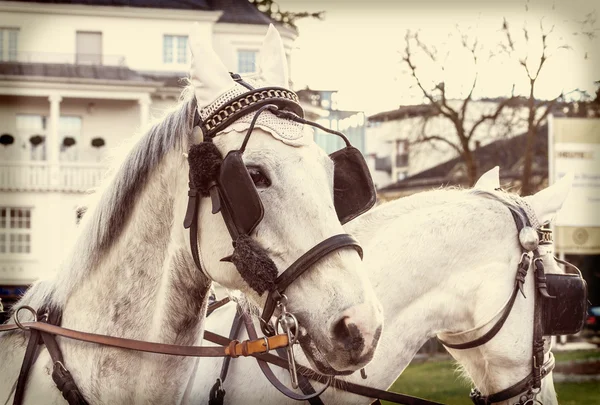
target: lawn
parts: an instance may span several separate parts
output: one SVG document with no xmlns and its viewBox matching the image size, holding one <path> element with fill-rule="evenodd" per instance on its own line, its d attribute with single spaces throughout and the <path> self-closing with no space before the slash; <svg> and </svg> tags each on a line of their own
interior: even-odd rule
<svg viewBox="0 0 600 405">
<path fill-rule="evenodd" d="M 448 405 L 461 404 L 472 404 L 468 396 L 471 387 L 456 371 L 455 363 L 449 360 L 431 361 L 410 365 L 393 385 L 390 390 L 441 402 Z M 583 404 L 588 405 L 600 405 L 600 381 L 580 383 L 555 383 L 555 388 L 561 405 Z M 556 356 L 558 362 L 593 358 L 600 358 L 600 351 L 576 351 L 574 352 L 558 352 Z M 381 401 L 385 404 L 392 403 Z"/>
</svg>

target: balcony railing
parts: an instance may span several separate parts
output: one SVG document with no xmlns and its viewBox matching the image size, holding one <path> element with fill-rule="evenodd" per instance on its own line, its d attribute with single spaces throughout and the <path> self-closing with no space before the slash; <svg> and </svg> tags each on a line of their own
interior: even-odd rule
<svg viewBox="0 0 600 405">
<path fill-rule="evenodd" d="M 76 162 L 61 162 L 54 166 L 51 165 L 47 162 L 38 162 L 0 162 L 0 190 L 5 191 L 54 191 L 77 192 L 84 192 L 99 185 L 107 170 L 107 166 L 98 163 Z"/>
<path fill-rule="evenodd" d="M 126 67 L 126 59 L 124 55 L 87 54 L 77 53 L 63 53 L 41 52 L 19 52 L 16 54 L 6 55 L 2 58 L 0 55 L 0 62 L 42 63 L 55 64 L 91 65 L 104 66 L 117 66 Z"/>
</svg>

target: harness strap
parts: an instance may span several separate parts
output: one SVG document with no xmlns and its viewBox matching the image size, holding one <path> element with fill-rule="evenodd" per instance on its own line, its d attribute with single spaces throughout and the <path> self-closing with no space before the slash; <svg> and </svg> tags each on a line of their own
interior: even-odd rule
<svg viewBox="0 0 600 405">
<path fill-rule="evenodd" d="M 441 339 L 437 338 L 440 343 L 449 348 L 460 350 L 473 348 L 484 344 L 491 340 L 500 330 L 510 314 L 516 300 L 519 290 L 519 284 L 516 280 L 512 293 L 503 313 L 499 320 L 496 323 L 490 330 L 478 338 L 464 343 L 451 343 Z"/>
<path fill-rule="evenodd" d="M 399 404 L 410 405 L 444 405 L 444 404 L 408 395 L 367 387 L 357 384 L 333 378 L 332 385 L 337 389 L 369 398 L 375 398 Z M 252 356 L 265 362 L 285 369 L 289 368 L 287 360 L 278 356 L 268 353 L 254 354 Z M 311 369 L 297 364 L 297 369 L 298 373 L 305 376 L 311 380 L 326 384 L 329 378 L 316 373 Z M 230 344 L 230 340 L 227 338 L 209 331 L 204 331 L 204 339 L 213 343 L 223 346 Z"/>
<path fill-rule="evenodd" d="M 32 366 L 37 358 L 39 352 L 40 332 L 35 330 L 31 330 L 30 335 L 17 381 L 14 399 L 13 400 L 13 405 L 21 405 L 23 402 L 24 394 L 29 374 Z"/>
<path fill-rule="evenodd" d="M 222 365 L 220 375 L 211 389 L 209 395 L 209 405 L 223 405 L 223 403 L 226 392 L 223 387 L 223 383 L 224 383 L 228 374 L 229 367 L 231 359 L 230 357 L 224 357 Z M 241 315 L 238 310 L 235 315 L 231 328 L 229 336 L 229 339 L 233 341 L 238 337 L 239 331 L 241 327 L 242 319 Z"/>
<path fill-rule="evenodd" d="M 303 401 L 315 398 L 322 394 L 330 385 L 332 378 L 328 378 L 323 388 L 318 392 L 313 391 L 313 393 L 306 395 L 301 395 L 291 390 L 280 382 L 269 366 L 264 360 L 257 358 L 258 365 L 265 376 L 274 387 L 286 396 L 295 400 Z M 247 313 L 243 313 L 243 319 L 248 335 L 250 339 L 257 339 L 257 333 L 251 318 Z M 283 359 L 287 365 L 288 364 L 287 360 Z"/>
<path fill-rule="evenodd" d="M 66 369 L 61 351 L 54 336 L 46 333 L 41 333 L 44 342 L 53 362 L 53 367 L 52 378 L 59 390 L 70 405 L 88 405 L 88 402 L 87 402 L 78 388 L 70 372 Z"/>
<path fill-rule="evenodd" d="M 240 342 L 236 341 L 228 341 L 228 347 L 187 346 L 150 342 L 77 331 L 41 322 L 23 322 L 20 327 L 14 324 L 0 325 L 0 332 L 22 329 L 43 332 L 72 339 L 119 348 L 152 353 L 192 357 L 220 357 L 229 356 L 233 357 L 246 356 L 251 356 L 256 354 L 265 353 L 269 350 L 288 346 L 288 335 L 282 334 L 257 340 Z"/>
<path fill-rule="evenodd" d="M 275 281 L 275 289 L 269 292 L 261 317 L 265 322 L 261 324 L 261 328 L 264 334 L 269 336 L 273 335 L 274 331 L 269 329 L 267 321 L 271 318 L 275 310 L 278 301 L 286 288 L 310 267 L 329 254 L 341 248 L 348 247 L 354 248 L 362 260 L 363 254 L 361 246 L 355 238 L 348 234 L 338 234 L 324 240 L 312 248 L 301 256 L 286 269 L 283 273 L 279 275 Z"/>
<path fill-rule="evenodd" d="M 518 396 L 518 395 L 528 391 L 532 388 L 535 380 L 532 372 L 523 379 L 512 386 L 500 392 L 487 396 L 482 396 L 480 392 L 476 389 L 472 389 L 470 396 L 475 405 L 488 405 L 504 401 Z M 549 358 L 540 369 L 540 374 L 542 378 L 552 372 L 555 366 L 555 359 L 552 353 L 549 351 Z"/>
</svg>

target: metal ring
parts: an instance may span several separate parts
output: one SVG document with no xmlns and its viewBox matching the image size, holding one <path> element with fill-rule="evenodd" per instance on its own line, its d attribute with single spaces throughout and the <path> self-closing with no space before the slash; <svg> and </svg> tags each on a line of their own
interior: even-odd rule
<svg viewBox="0 0 600 405">
<path fill-rule="evenodd" d="M 35 310 L 31 307 L 26 305 L 18 308 L 15 313 L 14 317 L 15 319 L 15 323 L 19 328 L 25 330 L 30 328 L 28 328 L 23 326 L 19 318 L 19 312 L 23 309 L 25 309 L 31 312 L 34 318 L 34 322 L 37 322 L 37 314 Z"/>
<path fill-rule="evenodd" d="M 280 294 L 280 297 L 277 302 L 277 306 L 284 306 L 288 303 L 288 299 L 286 295 L 284 294 Z"/>
<path fill-rule="evenodd" d="M 288 333 L 288 331 L 284 330 L 282 325 L 281 327 L 281 321 L 284 316 L 289 316 L 293 319 L 294 323 L 294 327 L 296 332 L 296 334 L 298 334 L 299 326 L 297 319 L 292 313 L 287 312 L 283 314 L 277 319 L 277 328 L 282 327 L 280 328 L 286 333 Z M 289 343 L 289 345 L 295 344 L 297 341 L 297 337 L 296 335 L 291 333 L 291 328 L 289 331 L 289 336 L 290 334 L 293 338 Z"/>
</svg>

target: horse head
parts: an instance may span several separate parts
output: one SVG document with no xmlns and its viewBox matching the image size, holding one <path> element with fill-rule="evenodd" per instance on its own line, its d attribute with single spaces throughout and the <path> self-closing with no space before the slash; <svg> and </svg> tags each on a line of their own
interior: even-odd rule
<svg viewBox="0 0 600 405">
<path fill-rule="evenodd" d="M 193 58 L 191 77 L 200 118 L 197 145 L 191 146 L 188 157 L 192 182 L 204 185 L 196 215 L 198 223 L 197 244 L 202 269 L 209 278 L 228 288 L 243 291 L 258 308 L 268 304 L 274 293 L 282 273 L 307 252 L 329 238 L 344 233 L 334 202 L 334 162 L 314 143 L 311 128 L 288 113 L 282 117 L 277 109 L 269 106 L 244 114 L 213 132 L 206 126 L 219 111 L 235 110 L 237 104 L 226 104 L 234 99 L 242 103 L 253 102 L 249 97 L 264 97 L 256 91 L 272 88 L 286 96 L 288 81 L 288 68 L 281 40 L 276 30 L 271 25 L 260 52 L 258 73 L 241 79 L 228 73 L 205 37 L 195 28 L 190 41 Z M 371 286 L 356 246 L 344 245 L 335 247 L 309 261 L 304 271 L 294 274 L 285 287 L 285 310 L 294 314 L 298 323 L 298 339 L 318 370 L 329 374 L 348 373 L 364 366 L 373 356 L 382 327 L 382 311 Z M 184 208 L 188 178 L 184 176 L 179 179 L 178 206 Z"/>
</svg>

